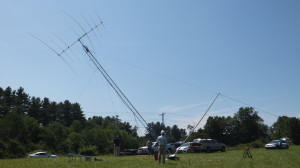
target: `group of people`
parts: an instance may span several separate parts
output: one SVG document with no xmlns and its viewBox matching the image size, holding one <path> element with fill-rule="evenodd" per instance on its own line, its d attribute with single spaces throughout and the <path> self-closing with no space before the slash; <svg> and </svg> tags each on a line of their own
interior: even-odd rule
<svg viewBox="0 0 300 168">
<path fill-rule="evenodd" d="M 156 140 L 156 141 L 158 144 L 158 162 L 161 163 L 165 163 L 166 150 L 167 142 L 166 134 L 164 130 L 163 131 L 162 129 L 161 134 Z M 117 135 L 113 141 L 114 145 L 114 156 L 120 156 L 120 151 L 121 141 L 119 137 Z M 147 147 L 148 153 L 149 155 L 153 155 L 154 153 L 152 149 L 152 142 L 150 141 L 147 142 Z"/>
</svg>

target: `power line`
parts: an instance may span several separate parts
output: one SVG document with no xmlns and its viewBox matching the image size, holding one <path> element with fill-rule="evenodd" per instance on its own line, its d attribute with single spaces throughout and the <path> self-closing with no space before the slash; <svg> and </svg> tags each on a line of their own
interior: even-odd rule
<svg viewBox="0 0 300 168">
<path fill-rule="evenodd" d="M 172 115 L 179 116 L 187 118 L 196 118 L 193 116 L 182 115 L 180 114 L 168 113 L 168 115 Z"/>
<path fill-rule="evenodd" d="M 247 106 L 252 107 L 261 111 L 267 114 L 271 115 L 275 117 L 279 117 L 279 116 L 272 113 L 266 111 L 257 107 L 253 106 L 238 99 L 233 98 L 229 96 L 222 94 L 221 95 L 223 96 L 234 101 L 238 102 Z"/>
<path fill-rule="evenodd" d="M 173 77 L 168 76 L 164 74 L 147 69 L 146 68 L 131 64 L 124 61 L 122 61 L 118 59 L 110 57 L 105 57 L 112 60 L 117 61 L 121 63 L 126 64 L 132 67 L 134 67 L 141 70 L 146 71 L 151 73 L 165 78 L 171 80 L 181 83 L 182 83 L 189 86 L 203 90 L 204 90 L 210 93 L 216 94 L 219 92 L 212 91 L 212 90 L 197 86 L 197 85 L 184 81 L 177 79 Z M 246 105 L 250 107 L 252 106 L 261 111 L 268 114 L 273 116 L 277 117 L 279 116 L 272 113 L 262 109 L 249 104 L 242 101 L 238 99 L 234 98 L 231 97 L 220 93 L 220 95 L 222 95 L 227 98 L 240 103 Z"/>
</svg>

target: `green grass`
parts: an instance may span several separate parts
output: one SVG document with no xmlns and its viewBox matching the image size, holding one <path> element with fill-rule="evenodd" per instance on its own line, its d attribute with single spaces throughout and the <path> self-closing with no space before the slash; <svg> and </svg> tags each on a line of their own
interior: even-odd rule
<svg viewBox="0 0 300 168">
<path fill-rule="evenodd" d="M 204 153 L 181 154 L 177 154 L 180 160 L 174 161 L 168 159 L 165 165 L 160 165 L 150 156 L 134 156 L 114 157 L 111 155 L 97 156 L 97 158 L 103 159 L 103 161 L 89 162 L 81 160 L 78 158 L 74 161 L 69 162 L 69 157 L 62 157 L 49 159 L 41 158 L 32 159 L 27 158 L 17 159 L 6 159 L 0 160 L 0 168 L 75 168 L 125 168 L 156 168 L 160 167 L 169 168 L 197 168 L 201 167 L 232 168 L 270 168 L 294 168 L 300 166 L 300 146 L 292 146 L 287 150 L 267 150 L 262 148 L 258 149 L 250 149 L 250 150 L 254 158 L 242 158 L 243 150 L 230 150 L 226 152 Z"/>
</svg>

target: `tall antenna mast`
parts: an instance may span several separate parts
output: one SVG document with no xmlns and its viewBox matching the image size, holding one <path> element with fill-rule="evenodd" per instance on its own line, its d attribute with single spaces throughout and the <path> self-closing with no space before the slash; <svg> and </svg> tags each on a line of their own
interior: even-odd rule
<svg viewBox="0 0 300 168">
<path fill-rule="evenodd" d="M 32 36 L 37 39 L 43 43 L 53 51 L 60 57 L 71 67 L 62 56 L 65 53 L 69 50 L 71 50 L 71 47 L 78 43 L 82 46 L 85 52 L 89 59 L 95 66 L 103 76 L 105 79 L 110 85 L 116 93 L 127 108 L 133 113 L 134 117 L 138 119 L 145 129 L 148 125 L 146 121 L 137 110 L 125 95 L 118 86 L 109 75 L 91 51 L 86 44 L 84 44 L 83 38 L 87 37 L 91 45 L 92 45 L 92 43 L 88 35 L 96 29 L 100 27 L 100 25 L 103 25 L 103 23 L 99 18 L 100 22 L 99 24 L 95 24 L 95 26 L 90 28 L 90 30 L 86 31 L 85 30 L 80 24 L 77 20 L 67 13 L 65 11 L 65 14 L 69 16 L 82 30 L 84 32 L 80 37 L 78 34 L 78 39 L 69 45 L 66 45 L 66 48 L 62 49 L 62 51 L 57 51 L 49 45 L 35 36 L 31 35 Z M 155 134 L 152 129 L 151 127 L 150 130 L 150 134 L 155 137 Z"/>
</svg>

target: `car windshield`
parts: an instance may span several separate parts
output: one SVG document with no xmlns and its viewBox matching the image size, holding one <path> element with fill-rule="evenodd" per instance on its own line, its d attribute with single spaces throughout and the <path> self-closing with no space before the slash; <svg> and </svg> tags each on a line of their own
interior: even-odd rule
<svg viewBox="0 0 300 168">
<path fill-rule="evenodd" d="M 269 143 L 278 143 L 280 141 L 278 140 L 274 140 Z"/>
<path fill-rule="evenodd" d="M 182 148 L 184 146 L 189 146 L 189 143 L 186 143 L 182 144 Z"/>
</svg>

